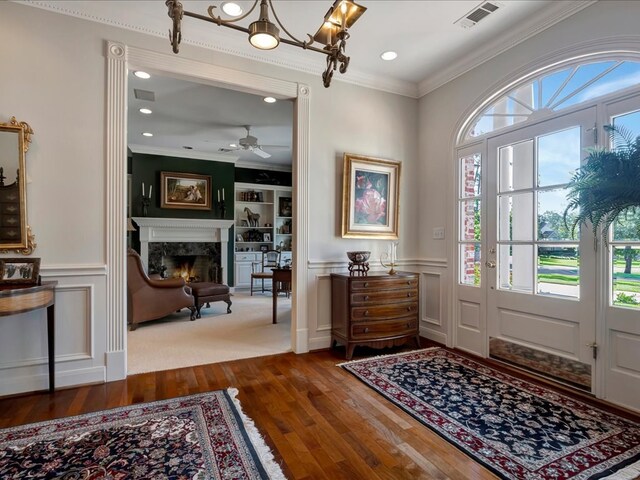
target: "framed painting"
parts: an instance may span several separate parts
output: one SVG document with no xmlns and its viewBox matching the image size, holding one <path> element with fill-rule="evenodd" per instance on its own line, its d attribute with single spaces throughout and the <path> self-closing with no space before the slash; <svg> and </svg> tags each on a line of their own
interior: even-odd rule
<svg viewBox="0 0 640 480">
<path fill-rule="evenodd" d="M 23 284 L 34 285 L 38 284 L 40 264 L 40 258 L 2 258 L 0 261 L 0 283 L 7 284 Z"/>
<path fill-rule="evenodd" d="M 176 209 L 211 210 L 211 176 L 185 173 L 165 172 L 161 172 L 161 208 Z"/>
<path fill-rule="evenodd" d="M 288 197 L 279 197 L 279 204 L 278 215 L 282 217 L 292 217 L 292 198 Z"/>
<path fill-rule="evenodd" d="M 365 238 L 398 239 L 399 192 L 401 163 L 397 161 L 386 160 L 345 153 L 344 158 L 343 189 L 342 238 Z"/>
</svg>

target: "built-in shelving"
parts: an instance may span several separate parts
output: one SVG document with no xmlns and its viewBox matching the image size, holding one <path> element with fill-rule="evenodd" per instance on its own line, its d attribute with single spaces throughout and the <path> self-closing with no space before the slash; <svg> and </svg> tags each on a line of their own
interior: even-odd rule
<svg viewBox="0 0 640 480">
<path fill-rule="evenodd" d="M 292 187 L 242 183 L 235 183 L 235 210 L 234 215 L 235 237 L 235 273 L 236 287 L 249 287 L 252 265 L 260 261 L 262 257 L 261 251 L 265 249 L 277 249 L 281 251 L 281 264 L 288 264 L 292 257 Z M 245 209 L 249 210 L 253 214 L 258 214 L 257 225 L 250 225 L 249 213 Z M 253 197 L 257 200 L 246 200 Z"/>
</svg>

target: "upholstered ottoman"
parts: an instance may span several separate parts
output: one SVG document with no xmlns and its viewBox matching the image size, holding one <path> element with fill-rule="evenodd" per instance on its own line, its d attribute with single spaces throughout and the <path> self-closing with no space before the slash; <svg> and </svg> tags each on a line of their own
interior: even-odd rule
<svg viewBox="0 0 640 480">
<path fill-rule="evenodd" d="M 202 318 L 200 313 L 202 306 L 206 303 L 206 308 L 210 307 L 210 302 L 223 301 L 227 304 L 227 313 L 231 313 L 231 307 L 232 303 L 230 299 L 229 287 L 227 285 L 209 282 L 193 282 L 189 284 L 194 298 L 194 303 L 196 310 L 196 318 Z"/>
</svg>

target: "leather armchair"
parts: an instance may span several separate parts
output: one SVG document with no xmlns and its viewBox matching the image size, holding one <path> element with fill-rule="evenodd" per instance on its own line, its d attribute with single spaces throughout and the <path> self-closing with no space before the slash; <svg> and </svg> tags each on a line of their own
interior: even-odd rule
<svg viewBox="0 0 640 480">
<path fill-rule="evenodd" d="M 164 317 L 185 307 L 191 309 L 191 320 L 195 319 L 194 297 L 190 294 L 190 289 L 182 278 L 174 279 L 151 279 L 145 272 L 140 256 L 134 250 L 129 250 L 127 257 L 127 291 L 128 321 L 131 330 L 135 330 L 140 323 Z"/>
</svg>

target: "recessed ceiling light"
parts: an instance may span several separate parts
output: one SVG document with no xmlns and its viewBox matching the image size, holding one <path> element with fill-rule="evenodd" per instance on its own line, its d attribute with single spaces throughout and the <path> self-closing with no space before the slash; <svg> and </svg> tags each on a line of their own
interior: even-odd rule
<svg viewBox="0 0 640 480">
<path fill-rule="evenodd" d="M 222 10 L 228 15 L 233 17 L 240 16 L 243 12 L 242 7 L 237 4 L 233 2 L 223 2 L 222 5 Z"/>
<path fill-rule="evenodd" d="M 135 71 L 134 74 L 137 77 L 143 79 L 148 79 L 152 76 L 146 72 L 142 71 Z"/>
<path fill-rule="evenodd" d="M 275 103 L 277 100 L 273 97 L 265 97 L 264 100 L 264 102 L 269 103 Z"/>
<path fill-rule="evenodd" d="M 141 108 L 140 107 L 139 112 L 143 114 L 147 114 L 147 115 L 152 113 L 152 110 L 151 110 L 147 108 Z"/>
<path fill-rule="evenodd" d="M 229 145 L 231 148 L 236 148 L 237 146 L 238 145 L 233 143 Z"/>
<path fill-rule="evenodd" d="M 141 134 L 144 136 L 147 137 L 153 137 L 153 133 L 147 132 L 145 132 Z"/>
<path fill-rule="evenodd" d="M 398 55 L 395 51 L 385 51 L 380 55 L 381 59 L 385 60 L 386 61 L 390 61 L 396 59 Z"/>
</svg>

